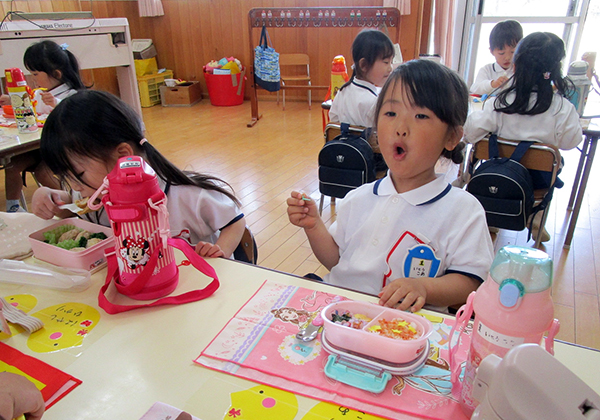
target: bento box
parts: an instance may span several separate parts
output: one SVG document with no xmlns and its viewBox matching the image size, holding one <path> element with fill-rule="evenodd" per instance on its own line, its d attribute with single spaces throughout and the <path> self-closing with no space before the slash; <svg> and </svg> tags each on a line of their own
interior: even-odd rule
<svg viewBox="0 0 600 420">
<path fill-rule="evenodd" d="M 94 272 L 106 265 L 106 258 L 104 255 L 104 250 L 114 245 L 112 229 L 85 221 L 78 218 L 68 218 L 30 234 L 29 239 L 32 249 L 35 258 L 58 266 L 77 269 L 81 269 Z M 70 225 L 81 231 L 87 231 L 93 233 L 104 233 L 107 238 L 102 240 L 88 248 L 78 251 L 73 251 L 45 242 L 46 238 L 43 234 L 48 233 L 60 232 L 66 225 Z"/>
<path fill-rule="evenodd" d="M 422 316 L 365 302 L 351 301 L 341 301 L 326 306 L 321 313 L 324 323 L 324 335 L 328 344 L 332 349 L 369 359 L 374 359 L 394 365 L 409 364 L 420 358 L 428 347 L 428 339 L 434 329 L 431 322 Z"/>
</svg>

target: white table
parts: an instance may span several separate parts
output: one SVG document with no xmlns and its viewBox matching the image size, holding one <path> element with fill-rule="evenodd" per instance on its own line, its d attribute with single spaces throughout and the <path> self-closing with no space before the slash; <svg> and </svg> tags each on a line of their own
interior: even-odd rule
<svg viewBox="0 0 600 420">
<path fill-rule="evenodd" d="M 10 161 L 13 156 L 35 150 L 39 148 L 42 129 L 38 129 L 36 132 L 23 134 L 18 132 L 17 127 L 0 127 L 0 129 L 5 137 L 0 140 L 0 169 L 3 169 Z"/>
<path fill-rule="evenodd" d="M 204 420 L 222 419 L 230 404 L 230 392 L 251 388 L 253 384 L 245 380 L 201 367 L 192 362 L 210 341 L 246 302 L 265 280 L 328 291 L 355 299 L 376 301 L 374 297 L 352 292 L 278 272 L 228 260 L 214 259 L 209 260 L 219 276 L 221 287 L 212 297 L 198 302 L 177 306 L 138 310 L 109 316 L 100 309 L 101 319 L 97 327 L 85 338 L 81 347 L 53 353 L 34 353 L 26 346 L 27 334 L 18 334 L 4 342 L 27 354 L 42 360 L 82 380 L 82 384 L 47 411 L 43 420 L 86 419 L 139 419 L 157 400 L 188 411 Z M 104 280 L 105 269 L 94 275 L 91 287 L 84 292 L 72 293 L 0 283 L 0 296 L 29 292 L 37 297 L 39 303 L 33 312 L 49 306 L 70 301 L 81 302 L 97 308 L 97 292 Z M 600 392 L 600 378 L 595 367 L 600 365 L 600 352 L 564 343 L 556 343 L 556 357 L 596 390 Z M 195 274 L 181 277 L 180 291 L 208 284 L 208 278 Z M 318 401 L 298 396 L 299 410 L 295 420 L 300 419 Z M 410 418 L 399 414 L 398 419 Z"/>
</svg>

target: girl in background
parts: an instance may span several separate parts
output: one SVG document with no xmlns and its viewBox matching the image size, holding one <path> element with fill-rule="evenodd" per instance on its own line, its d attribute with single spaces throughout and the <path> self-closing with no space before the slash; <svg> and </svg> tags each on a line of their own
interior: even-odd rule
<svg viewBox="0 0 600 420">
<path fill-rule="evenodd" d="M 70 96 L 85 88 L 79 74 L 79 67 L 76 57 L 69 51 L 66 44 L 59 45 L 52 41 L 46 40 L 34 44 L 27 48 L 23 58 L 25 67 L 29 70 L 34 81 L 35 87 L 40 88 L 35 91 L 34 100 L 37 100 L 36 111 L 38 118 L 43 120 L 61 100 Z M 33 172 L 38 182 L 45 186 L 56 188 L 60 187 L 58 181 L 41 161 L 40 154 L 38 150 L 14 156 L 5 171 L 5 181 L 6 207 L 8 212 L 24 211 L 19 204 L 19 200 L 24 183 L 25 171 Z M 0 102 L 9 103 L 8 95 L 3 95 Z"/>
<path fill-rule="evenodd" d="M 360 32 L 352 43 L 353 71 L 351 79 L 340 88 L 333 101 L 329 114 L 331 122 L 346 123 L 357 126 L 373 127 L 374 109 L 381 88 L 392 71 L 392 60 L 394 56 L 394 47 L 387 35 L 377 30 L 366 29 Z"/>
<path fill-rule="evenodd" d="M 206 257 L 230 257 L 240 242 L 245 229 L 245 219 L 239 208 L 239 202 L 229 189 L 229 185 L 217 178 L 194 172 L 184 172 L 177 168 L 145 139 L 140 118 L 128 105 L 109 93 L 89 90 L 81 92 L 61 102 L 49 116 L 42 132 L 41 145 L 42 156 L 52 171 L 71 186 L 72 192 L 40 187 L 33 196 L 33 212 L 44 219 L 73 215 L 67 211 L 59 209 L 59 205 L 92 196 L 121 157 L 134 155 L 141 156 L 156 172 L 162 189 L 168 197 L 167 204 L 171 234 L 186 240 L 195 247 L 197 254 Z M 96 212 L 91 212 L 84 215 L 87 220 L 107 226 L 111 224 L 102 208 Z"/>
<path fill-rule="evenodd" d="M 582 131 L 579 121 L 579 116 L 574 105 L 566 98 L 571 94 L 573 87 L 572 82 L 562 75 L 561 62 L 565 56 L 565 49 L 563 41 L 553 33 L 543 32 L 535 32 L 522 39 L 517 47 L 514 58 L 514 76 L 511 84 L 494 98 L 485 102 L 482 110 L 470 113 L 464 128 L 466 141 L 476 143 L 489 133 L 494 133 L 503 138 L 522 141 L 535 141 L 553 145 L 563 150 L 568 150 L 577 146 L 582 141 Z M 548 188 L 551 174 L 547 172 L 530 171 L 534 181 L 534 188 Z M 533 226 L 534 236 L 538 229 L 542 212 L 534 220 Z M 550 241 L 550 236 L 545 230 L 542 235 L 542 242 Z M 557 186 L 562 186 L 562 181 L 557 180 Z"/>
</svg>

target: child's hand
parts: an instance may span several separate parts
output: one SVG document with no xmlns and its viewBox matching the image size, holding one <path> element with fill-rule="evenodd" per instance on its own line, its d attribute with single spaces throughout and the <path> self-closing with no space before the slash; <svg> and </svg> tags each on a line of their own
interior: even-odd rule
<svg viewBox="0 0 600 420">
<path fill-rule="evenodd" d="M 287 201 L 288 208 L 287 209 L 289 221 L 294 225 L 306 229 L 311 229 L 315 227 L 319 218 L 317 207 L 315 202 L 306 196 L 306 194 L 295 191 L 293 191 Z"/>
<path fill-rule="evenodd" d="M 11 101 L 9 95 L 5 94 L 1 94 L 3 95 L 0 95 L 0 105 L 11 105 Z"/>
<path fill-rule="evenodd" d="M 389 307 L 395 307 L 400 310 L 406 310 L 410 309 L 411 312 L 417 312 L 426 304 L 427 292 L 423 279 L 415 278 L 399 278 L 386 285 L 379 294 L 380 299 L 378 304 Z"/>
<path fill-rule="evenodd" d="M 66 203 L 65 198 L 66 192 L 57 190 L 53 190 L 47 187 L 39 187 L 34 193 L 32 199 L 32 210 L 35 215 L 46 220 L 53 218 L 54 216 L 64 212 L 63 210 L 57 207 Z"/>
<path fill-rule="evenodd" d="M 32 382 L 23 376 L 3 371 L 0 375 L 0 418 L 13 419 L 25 414 L 28 420 L 37 420 L 41 419 L 45 409 L 44 401 L 41 393 Z"/>
<path fill-rule="evenodd" d="M 56 100 L 52 93 L 51 93 L 47 91 L 43 91 L 41 94 L 41 97 L 44 103 L 49 106 L 53 108 L 57 105 Z"/>
<path fill-rule="evenodd" d="M 198 242 L 195 248 L 196 253 L 203 257 L 213 258 L 224 257 L 224 253 L 218 245 L 207 242 Z"/>
<path fill-rule="evenodd" d="M 494 89 L 499 87 L 508 81 L 508 77 L 504 76 L 501 76 L 495 80 L 494 79 L 491 83 L 492 88 L 494 88 Z"/>
</svg>

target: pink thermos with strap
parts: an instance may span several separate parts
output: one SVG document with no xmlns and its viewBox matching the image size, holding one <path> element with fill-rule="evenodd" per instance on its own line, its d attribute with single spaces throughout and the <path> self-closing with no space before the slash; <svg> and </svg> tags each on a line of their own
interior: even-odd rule
<svg viewBox="0 0 600 420">
<path fill-rule="evenodd" d="M 487 279 L 476 292 L 472 292 L 465 305 L 459 309 L 451 337 L 455 331 L 459 331 L 459 336 L 450 348 L 450 367 L 452 372 L 453 392 L 460 401 L 463 410 L 469 418 L 478 404 L 472 397 L 476 369 L 485 357 L 492 354 L 502 357 L 512 348 L 523 343 L 541 343 L 544 333 L 548 330 L 548 335 L 545 341 L 546 350 L 553 355 L 553 340 L 559 328 L 559 322 L 555 319 L 551 290 L 553 271 L 552 261 L 546 253 L 537 249 L 514 246 L 505 246 L 496 255 Z M 459 340 L 474 310 L 475 314 L 470 348 L 467 356 L 462 384 L 459 377 L 462 370 L 462 364 L 456 360 Z"/>
<path fill-rule="evenodd" d="M 105 194 L 102 198 L 102 203 L 109 217 L 114 234 L 115 244 L 114 250 L 117 259 L 119 275 L 115 284 L 119 292 L 132 298 L 140 300 L 154 299 L 167 295 L 175 290 L 178 282 L 178 272 L 172 247 L 168 246 L 169 232 L 169 223 L 165 195 L 159 186 L 157 177 L 153 169 L 139 156 L 128 156 L 119 159 L 114 169 L 108 174 L 103 186 L 89 199 L 91 204 L 101 192 Z M 92 209 L 99 207 L 88 204 Z"/>
</svg>

